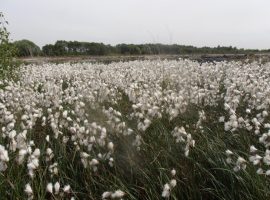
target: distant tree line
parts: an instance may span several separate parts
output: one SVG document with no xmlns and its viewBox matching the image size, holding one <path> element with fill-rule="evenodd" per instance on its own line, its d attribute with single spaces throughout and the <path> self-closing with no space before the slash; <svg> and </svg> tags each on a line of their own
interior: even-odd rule
<svg viewBox="0 0 270 200">
<path fill-rule="evenodd" d="M 44 46 L 40 49 L 37 45 L 32 42 L 28 40 L 21 40 L 13 43 L 17 49 L 17 56 L 21 57 L 34 56 L 70 56 L 91 55 L 95 56 L 110 55 L 147 55 L 170 54 L 234 54 L 247 54 L 263 52 L 270 52 L 270 49 L 266 50 L 248 49 L 240 49 L 231 46 L 227 47 L 220 46 L 214 47 L 198 47 L 182 45 L 174 44 L 119 44 L 115 46 L 108 45 L 101 43 L 89 42 L 67 41 L 61 40 L 54 43 L 56 44 L 48 44 Z"/>
</svg>

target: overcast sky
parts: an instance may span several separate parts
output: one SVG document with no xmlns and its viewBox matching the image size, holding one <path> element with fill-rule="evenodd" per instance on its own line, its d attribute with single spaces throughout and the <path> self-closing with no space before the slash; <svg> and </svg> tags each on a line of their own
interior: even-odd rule
<svg viewBox="0 0 270 200">
<path fill-rule="evenodd" d="M 8 28 L 11 33 L 12 40 L 28 39 L 33 41 L 40 46 L 60 40 L 69 40 L 101 42 L 108 44 L 129 43 L 164 43 L 169 44 L 173 43 L 198 46 L 215 46 L 219 45 L 230 46 L 228 45 L 244 48 L 270 48 L 270 0 L 0 0 L 0 11 L 2 11 L 10 24 Z"/>
</svg>

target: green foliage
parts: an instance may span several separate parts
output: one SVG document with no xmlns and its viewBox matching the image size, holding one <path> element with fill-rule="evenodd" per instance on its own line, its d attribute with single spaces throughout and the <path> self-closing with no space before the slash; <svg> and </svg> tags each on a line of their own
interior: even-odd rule
<svg viewBox="0 0 270 200">
<path fill-rule="evenodd" d="M 105 45 L 102 43 L 92 43 L 86 42 L 68 41 L 58 41 L 53 45 L 50 44 L 43 46 L 42 50 L 44 55 L 49 56 L 58 56 L 77 55 L 106 55 L 110 53 L 112 53 L 112 49 L 110 45 Z"/>
<path fill-rule="evenodd" d="M 17 56 L 22 57 L 33 56 L 37 56 L 41 55 L 41 51 L 39 47 L 34 43 L 32 41 L 26 40 L 22 40 L 18 41 L 15 41 L 14 44 L 17 49 Z"/>
<path fill-rule="evenodd" d="M 48 44 L 42 47 L 42 51 L 44 55 L 49 56 L 60 56 L 94 55 L 96 56 L 103 55 L 150 55 L 169 54 L 174 55 L 197 54 L 251 54 L 261 52 L 267 52 L 267 50 L 262 51 L 249 49 L 238 49 L 232 46 L 226 47 L 219 46 L 211 48 L 212 47 L 198 47 L 182 45 L 174 44 L 138 44 L 119 44 L 115 46 L 107 45 L 101 43 L 87 42 L 69 41 L 65 41 L 61 40 L 56 42 L 55 44 Z"/>
<path fill-rule="evenodd" d="M 8 23 L 5 19 L 3 14 L 4 13 L 0 12 L 0 77 L 1 79 L 5 77 L 6 78 L 11 77 L 13 74 L 13 69 L 15 68 L 15 64 L 13 59 L 15 55 L 16 51 L 16 48 L 10 43 L 9 38 L 9 34 L 10 34 L 7 30 L 6 26 Z"/>
</svg>

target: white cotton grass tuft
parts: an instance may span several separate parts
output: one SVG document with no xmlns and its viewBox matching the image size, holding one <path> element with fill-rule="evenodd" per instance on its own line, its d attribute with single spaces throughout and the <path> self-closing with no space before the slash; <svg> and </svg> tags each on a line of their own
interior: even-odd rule
<svg viewBox="0 0 270 200">
<path fill-rule="evenodd" d="M 63 189 L 64 192 L 66 193 L 70 193 L 71 189 L 70 185 L 65 185 Z"/>
<path fill-rule="evenodd" d="M 33 156 L 38 157 L 40 156 L 40 149 L 36 148 L 32 154 Z"/>
<path fill-rule="evenodd" d="M 226 150 L 226 152 L 225 152 L 227 156 L 233 155 L 233 152 L 230 150 Z"/>
<path fill-rule="evenodd" d="M 124 192 L 120 190 L 117 190 L 111 194 L 112 199 L 120 199 L 120 198 L 124 197 L 125 193 Z"/>
<path fill-rule="evenodd" d="M 9 160 L 8 152 L 5 148 L 4 146 L 0 145 L 0 161 L 4 162 L 8 162 Z"/>
<path fill-rule="evenodd" d="M 176 186 L 177 182 L 175 179 L 172 179 L 170 182 L 170 187 L 173 188 Z"/>
<path fill-rule="evenodd" d="M 63 113 L 63 118 L 67 118 L 68 112 L 66 109 Z"/>
<path fill-rule="evenodd" d="M 121 199 L 125 196 L 125 192 L 122 192 L 124 191 L 117 189 L 119 190 L 117 190 L 113 192 L 111 191 L 107 191 L 102 194 L 102 199 Z"/>
<path fill-rule="evenodd" d="M 111 158 L 109 158 L 109 166 L 112 167 L 114 166 L 114 160 L 111 156 Z"/>
<path fill-rule="evenodd" d="M 45 138 L 48 143 L 50 142 L 50 137 L 51 136 L 47 135 L 46 138 Z"/>
<path fill-rule="evenodd" d="M 109 151 L 113 151 L 114 149 L 114 144 L 111 142 L 109 142 L 107 146 L 109 150 Z"/>
<path fill-rule="evenodd" d="M 264 170 L 262 168 L 258 168 L 256 172 L 256 173 L 260 175 L 264 174 Z"/>
<path fill-rule="evenodd" d="M 176 170 L 174 169 L 171 170 L 171 175 L 174 177 L 176 174 Z"/>
<path fill-rule="evenodd" d="M 232 169 L 236 172 L 237 172 L 241 170 L 245 170 L 247 166 L 247 162 L 244 158 L 239 156 L 237 159 L 236 164 L 235 162 L 235 167 Z"/>
<path fill-rule="evenodd" d="M 52 159 L 54 156 L 53 152 L 51 148 L 47 148 L 46 151 L 46 160 L 47 162 L 52 160 Z"/>
<path fill-rule="evenodd" d="M 109 192 L 107 191 L 102 194 L 102 199 L 106 199 L 111 197 L 112 192 Z"/>
<path fill-rule="evenodd" d="M 33 191 L 31 186 L 28 182 L 25 186 L 25 189 L 24 190 L 27 195 L 28 196 L 32 196 L 33 195 Z"/>
<path fill-rule="evenodd" d="M 161 196 L 164 198 L 169 198 L 171 194 L 172 190 L 172 189 L 176 187 L 177 183 L 176 179 L 172 178 L 170 181 L 163 186 L 163 190 Z M 176 174 L 176 170 L 174 169 L 172 169 L 171 172 L 170 171 L 172 177 L 175 177 Z"/>
<path fill-rule="evenodd" d="M 163 188 L 162 195 L 163 198 L 169 198 L 170 196 L 170 191 L 171 189 L 169 184 L 167 183 L 166 183 Z"/>
<path fill-rule="evenodd" d="M 54 185 L 54 189 L 56 196 L 59 192 L 60 188 L 60 183 L 58 182 L 57 181 Z"/>
<path fill-rule="evenodd" d="M 52 194 L 53 192 L 53 184 L 52 183 L 48 183 L 46 189 L 47 192 Z"/>
<path fill-rule="evenodd" d="M 250 152 L 253 153 L 257 151 L 258 149 L 253 145 L 251 146 L 250 147 Z"/>
</svg>

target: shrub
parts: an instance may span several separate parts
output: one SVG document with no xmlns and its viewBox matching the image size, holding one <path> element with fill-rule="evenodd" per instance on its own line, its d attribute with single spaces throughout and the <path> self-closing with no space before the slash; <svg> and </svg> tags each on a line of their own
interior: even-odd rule
<svg viewBox="0 0 270 200">
<path fill-rule="evenodd" d="M 10 77 L 13 75 L 13 71 L 15 67 L 16 66 L 13 58 L 14 58 L 16 52 L 16 48 L 10 43 L 9 38 L 10 33 L 8 31 L 6 27 L 6 26 L 8 23 L 5 19 L 3 14 L 4 13 L 0 12 L 0 77 L 1 79 L 5 78 Z"/>
</svg>

